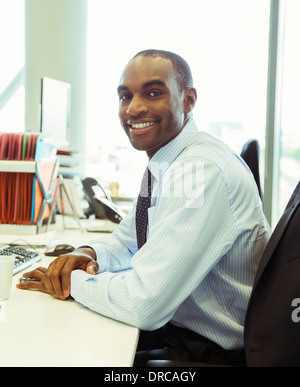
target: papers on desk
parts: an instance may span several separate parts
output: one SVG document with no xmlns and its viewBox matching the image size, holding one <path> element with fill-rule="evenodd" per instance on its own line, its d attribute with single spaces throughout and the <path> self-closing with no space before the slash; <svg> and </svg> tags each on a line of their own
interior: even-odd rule
<svg viewBox="0 0 300 387">
<path fill-rule="evenodd" d="M 114 231 L 114 230 L 118 225 L 119 224 L 109 221 L 111 220 L 105 219 L 80 219 L 80 223 L 82 228 L 87 231 L 90 232 L 95 232 L 110 233 Z M 74 218 L 67 216 L 65 217 L 64 218 L 64 223 L 66 228 L 69 229 L 79 229 L 78 223 L 77 222 Z"/>
</svg>

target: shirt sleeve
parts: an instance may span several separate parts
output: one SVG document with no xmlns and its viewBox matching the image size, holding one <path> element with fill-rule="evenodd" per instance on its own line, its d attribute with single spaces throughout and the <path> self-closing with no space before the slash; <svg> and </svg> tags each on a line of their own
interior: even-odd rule
<svg viewBox="0 0 300 387">
<path fill-rule="evenodd" d="M 75 300 L 97 312 L 143 329 L 150 330 L 157 329 L 171 319 L 173 315 L 183 301 L 190 295 L 217 263 L 231 247 L 238 234 L 234 211 L 228 196 L 230 189 L 217 167 L 210 163 L 206 165 L 200 189 L 192 195 L 183 195 L 176 197 L 161 197 L 156 202 L 156 206 L 149 209 L 149 231 L 146 244 L 136 252 L 135 232 L 127 235 L 126 227 L 135 225 L 134 218 L 124 224 L 113 238 L 121 240 L 128 235 L 129 239 L 126 243 L 127 254 L 131 255 L 130 260 L 130 265 L 117 265 L 112 269 L 111 265 L 116 256 L 110 258 L 109 253 L 103 268 L 108 270 L 93 276 L 81 271 L 74 271 L 71 275 L 71 293 Z M 96 252 L 101 254 L 101 246 Z M 227 227 L 221 227 L 225 222 Z"/>
</svg>

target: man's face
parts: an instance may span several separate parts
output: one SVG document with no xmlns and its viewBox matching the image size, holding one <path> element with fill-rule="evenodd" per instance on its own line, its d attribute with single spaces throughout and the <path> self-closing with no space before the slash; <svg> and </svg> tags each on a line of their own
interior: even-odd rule
<svg viewBox="0 0 300 387">
<path fill-rule="evenodd" d="M 139 56 L 130 62 L 123 71 L 118 89 L 119 99 L 119 115 L 121 123 L 133 147 L 139 150 L 144 150 L 150 158 L 162 147 L 174 138 L 181 130 L 184 124 L 184 91 L 180 91 L 176 78 L 176 74 L 171 61 L 160 57 L 149 57 Z"/>
</svg>

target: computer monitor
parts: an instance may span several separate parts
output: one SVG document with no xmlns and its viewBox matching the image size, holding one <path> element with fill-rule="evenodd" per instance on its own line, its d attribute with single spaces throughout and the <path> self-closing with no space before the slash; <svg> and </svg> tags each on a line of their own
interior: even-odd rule
<svg viewBox="0 0 300 387">
<path fill-rule="evenodd" d="M 70 143 L 70 123 L 71 101 L 71 87 L 70 83 L 64 82 L 46 77 L 42 78 L 41 97 L 41 123 L 40 130 L 45 136 L 50 141 L 59 149 L 68 147 Z"/>
</svg>

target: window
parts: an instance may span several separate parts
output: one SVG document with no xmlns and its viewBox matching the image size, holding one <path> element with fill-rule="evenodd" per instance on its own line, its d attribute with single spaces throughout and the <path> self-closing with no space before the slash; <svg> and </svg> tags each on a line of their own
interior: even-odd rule
<svg viewBox="0 0 300 387">
<path fill-rule="evenodd" d="M 300 50 L 299 39 L 294 38 L 300 36 L 300 26 L 299 22 L 300 12 L 300 4 L 299 0 L 286 0 L 285 19 L 285 29 L 283 59 L 282 92 L 281 121 L 281 144 L 279 166 L 279 189 L 278 216 L 281 216 L 290 197 L 300 178 L 300 117 L 299 113 L 300 91 Z"/>
<path fill-rule="evenodd" d="M 270 2 L 258 0 L 162 0 L 143 1 L 137 0 L 102 2 L 95 0 L 88 0 L 88 62 L 87 85 L 87 174 L 106 182 L 118 181 L 121 195 L 137 196 L 141 177 L 147 161 L 145 154 L 132 148 L 120 125 L 118 117 L 118 100 L 116 90 L 122 70 L 134 54 L 141 50 L 149 48 L 159 48 L 173 51 L 183 56 L 191 66 L 198 95 L 198 101 L 193 114 L 199 128 L 217 135 L 239 152 L 246 141 L 254 137 L 259 140 L 263 153 L 265 137 L 266 96 L 267 76 L 269 15 Z"/>
<path fill-rule="evenodd" d="M 25 95 L 23 81 L 24 53 L 25 49 L 24 38 L 24 0 L 11 0 L 9 1 L 2 1 L 0 4 L 0 69 L 0 131 L 13 132 L 19 132 L 24 131 L 24 101 Z"/>
</svg>

